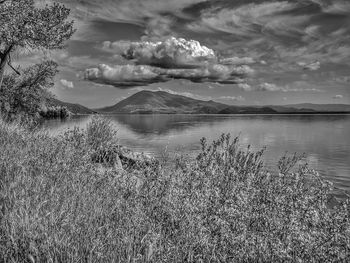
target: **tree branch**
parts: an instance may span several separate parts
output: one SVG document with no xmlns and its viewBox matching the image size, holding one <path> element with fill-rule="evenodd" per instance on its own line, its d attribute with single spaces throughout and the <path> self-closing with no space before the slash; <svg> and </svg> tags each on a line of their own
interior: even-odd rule
<svg viewBox="0 0 350 263">
<path fill-rule="evenodd" d="M 12 66 L 11 61 L 11 57 L 9 53 L 9 59 L 7 63 L 10 68 L 18 75 L 21 75 L 21 73 Z"/>
</svg>

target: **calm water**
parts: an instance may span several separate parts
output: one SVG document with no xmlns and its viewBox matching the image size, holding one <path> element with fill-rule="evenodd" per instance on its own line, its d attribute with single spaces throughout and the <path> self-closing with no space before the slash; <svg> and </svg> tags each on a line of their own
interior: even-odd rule
<svg viewBox="0 0 350 263">
<path fill-rule="evenodd" d="M 333 181 L 337 187 L 350 191 L 350 115 L 304 115 L 300 116 L 276 115 L 243 115 L 239 116 L 195 115 L 117 115 L 109 117 L 117 128 L 121 144 L 138 151 L 149 153 L 155 156 L 160 156 L 165 152 L 169 153 L 180 152 L 194 154 L 199 150 L 200 146 L 199 142 L 200 138 L 205 137 L 210 141 L 218 138 L 221 133 L 230 133 L 234 136 L 240 135 L 240 143 L 244 147 L 251 143 L 252 148 L 258 150 L 266 146 L 265 160 L 268 166 L 275 166 L 279 157 L 286 153 L 306 153 L 308 163 L 325 177 Z M 56 134 L 74 126 L 84 127 L 91 117 L 76 117 L 66 121 L 48 121 L 44 125 L 50 132 Z"/>
</svg>

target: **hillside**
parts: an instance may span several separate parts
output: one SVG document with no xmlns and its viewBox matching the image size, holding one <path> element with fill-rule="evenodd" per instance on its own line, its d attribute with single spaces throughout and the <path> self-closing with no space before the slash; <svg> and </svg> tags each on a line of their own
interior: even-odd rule
<svg viewBox="0 0 350 263">
<path fill-rule="evenodd" d="M 206 114 L 216 113 L 225 108 L 229 106 L 219 103 L 212 101 L 203 101 L 190 98 L 161 91 L 154 92 L 150 91 L 141 91 L 116 104 L 112 106 L 96 110 L 102 113 L 170 113 L 208 113 Z"/>
<path fill-rule="evenodd" d="M 66 107 L 71 113 L 76 114 L 93 114 L 97 112 L 79 104 L 76 104 L 64 102 L 54 98 L 51 98 L 47 100 L 47 105 L 50 106 L 59 106 Z"/>
<path fill-rule="evenodd" d="M 302 103 L 300 104 L 296 104 L 286 105 L 286 107 L 288 107 L 301 110 L 302 109 L 310 109 L 319 112 L 350 112 L 350 105 L 346 104 L 318 104 L 306 103 Z"/>
</svg>

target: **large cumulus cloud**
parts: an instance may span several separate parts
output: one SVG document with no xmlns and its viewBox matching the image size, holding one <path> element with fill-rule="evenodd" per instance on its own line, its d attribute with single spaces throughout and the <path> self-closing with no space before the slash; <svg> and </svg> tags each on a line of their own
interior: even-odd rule
<svg viewBox="0 0 350 263">
<path fill-rule="evenodd" d="M 134 42 L 120 41 L 112 43 L 110 42 L 104 42 L 104 49 L 121 55 L 128 60 L 133 60 L 139 64 L 146 64 L 166 68 L 172 68 L 176 67 L 181 68 L 190 68 L 197 67 L 200 63 L 216 61 L 217 59 L 215 52 L 211 49 L 201 45 L 198 41 L 190 40 L 189 41 L 182 38 L 178 38 L 170 37 L 164 41 L 152 42 L 148 41 L 140 42 Z"/>
<path fill-rule="evenodd" d="M 253 74 L 253 69 L 246 65 L 242 64 L 242 62 L 252 63 L 252 60 L 245 58 L 241 59 L 237 58 L 218 58 L 217 54 L 211 49 L 202 45 L 197 41 L 171 37 L 163 41 L 153 42 L 149 41 L 133 42 L 123 41 L 113 42 L 104 42 L 103 46 L 103 50 L 113 53 L 114 56 L 122 56 L 127 61 L 127 65 L 110 65 L 102 64 L 94 68 L 85 69 L 84 78 L 91 81 L 112 85 L 118 87 L 122 87 L 146 85 L 151 83 L 162 82 L 174 79 L 186 79 L 195 82 L 213 82 L 229 84 L 240 83 L 248 75 Z"/>
</svg>

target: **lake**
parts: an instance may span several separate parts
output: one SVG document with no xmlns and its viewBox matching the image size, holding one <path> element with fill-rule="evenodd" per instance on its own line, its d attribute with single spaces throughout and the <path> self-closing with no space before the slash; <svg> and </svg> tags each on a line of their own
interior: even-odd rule
<svg viewBox="0 0 350 263">
<path fill-rule="evenodd" d="M 167 154 L 172 154 L 181 152 L 193 155 L 199 151 L 201 138 L 205 137 L 210 141 L 216 139 L 223 133 L 229 133 L 233 136 L 239 136 L 242 147 L 246 147 L 250 144 L 253 150 L 259 150 L 266 145 L 266 150 L 264 159 L 268 167 L 275 168 L 279 158 L 287 152 L 291 154 L 296 153 L 301 154 L 305 153 L 307 161 L 311 167 L 319 171 L 322 176 L 334 182 L 336 187 L 350 191 L 350 115 L 114 115 L 106 117 L 111 119 L 118 132 L 120 143 L 136 151 L 144 152 L 157 157 Z M 46 122 L 42 125 L 52 134 L 57 134 L 75 126 L 84 128 L 92 117 L 88 116 L 79 116 L 63 121 L 51 120 Z"/>
</svg>

